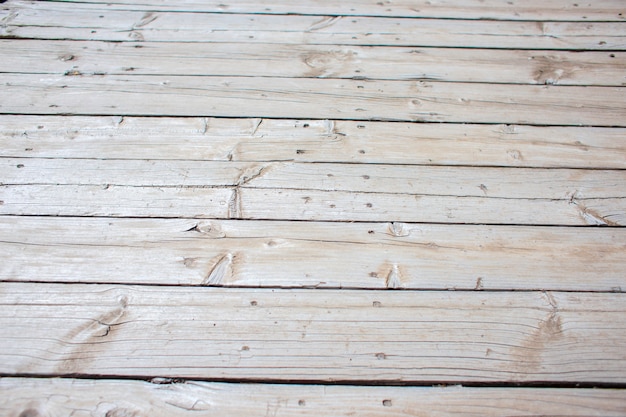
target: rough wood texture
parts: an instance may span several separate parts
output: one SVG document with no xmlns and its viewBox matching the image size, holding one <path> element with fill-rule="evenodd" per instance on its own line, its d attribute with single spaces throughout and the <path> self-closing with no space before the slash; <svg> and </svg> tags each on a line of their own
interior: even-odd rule
<svg viewBox="0 0 626 417">
<path fill-rule="evenodd" d="M 116 11 L 100 4 L 68 4 L 49 2 L 43 4 L 11 1 L 1 11 L 0 36 L 16 38 L 130 41 L 159 41 L 265 43 L 404 46 L 541 49 L 576 50 L 622 50 L 626 42 L 622 22 L 538 22 L 532 21 L 450 20 L 391 18 L 314 16 L 291 15 L 287 18 L 283 16 L 263 15 L 149 12 L 137 11 Z"/>
<path fill-rule="evenodd" d="M 134 43 L 24 40 L 18 43 L 11 40 L 0 40 L 0 48 L 5 59 L 0 62 L 0 72 L 51 74 L 100 74 L 242 76 L 305 78 L 351 78 L 405 80 L 429 80 L 466 82 L 620 86 L 626 82 L 626 54 L 619 52 L 590 52 L 415 48 L 371 47 L 328 45 L 237 44 L 227 43 L 210 44 L 180 42 L 172 43 L 144 43 L 140 49 Z"/>
<path fill-rule="evenodd" d="M 331 2 L 316 0 L 297 1 L 279 0 L 258 0 L 252 1 L 240 0 L 228 2 L 197 0 L 187 0 L 183 3 L 174 4 L 164 0 L 116 0 L 106 2 L 109 8 L 119 10 L 148 10 L 199 11 L 221 13 L 303 14 L 394 16 L 403 17 L 423 17 L 469 19 L 537 20 L 624 21 L 624 4 L 619 0 L 606 0 L 599 2 L 573 4 L 566 0 L 552 0 L 548 2 L 537 0 L 529 0 L 522 2 L 514 2 L 506 0 L 492 0 L 488 2 L 471 0 L 440 1 L 414 0 L 398 0 L 381 2 L 377 0 L 344 0 L 340 2 Z M 102 0 L 59 0 L 74 3 L 94 3 L 101 4 Z"/>
<path fill-rule="evenodd" d="M 265 287 L 450 289 L 469 290 L 524 290 L 623 291 L 626 287 L 623 266 L 626 262 L 626 229 L 466 226 L 389 223 L 385 224 L 245 221 L 86 218 L 0 217 L 0 250 L 10 262 L 0 263 L 0 280 L 21 281 L 112 283 Z"/>
<path fill-rule="evenodd" d="M 97 75 L 93 76 L 46 76 L 30 74 L 0 74 L 0 84 L 5 92 L 0 101 L 0 114 L 151 115 L 296 118 L 414 121 L 425 122 L 512 123 L 547 125 L 625 126 L 626 114 L 622 88 L 616 87 L 542 86 L 492 84 L 487 86 L 475 83 L 450 83 L 415 81 L 380 81 L 286 78 L 281 79 L 246 77 L 146 76 Z"/>
<path fill-rule="evenodd" d="M 491 382 L 626 382 L 623 370 L 626 365 L 626 305 L 623 294 L 581 293 L 517 293 L 300 290 L 252 290 L 205 288 L 155 287 L 2 283 L 0 287 L 0 328 L 4 329 L 0 344 L 0 373 L 5 374 L 66 375 L 155 376 L 191 378 L 294 381 L 453 382 L 458 381 Z"/>
<path fill-rule="evenodd" d="M 24 417 L 60 415 L 120 417 L 151 415 L 242 415 L 613 416 L 626 414 L 626 111 L 626 37 L 623 0 L 577 3 L 572 0 L 382 0 L 237 0 L 233 1 L 97 0 L 39 1 L 7 0 L 0 8 L 0 305 L 0 413 Z M 438 384 L 472 385 L 476 388 L 417 387 Z"/>
<path fill-rule="evenodd" d="M 77 158 L 106 159 L 194 160 L 243 161 L 249 162 L 286 161 L 421 165 L 453 165 L 525 167 L 626 168 L 626 128 L 552 127 L 539 127 L 520 125 L 424 124 L 317 120 L 229 119 L 205 118 L 169 118 L 32 116 L 0 116 L 0 156 L 7 157 Z"/>
<path fill-rule="evenodd" d="M 626 222 L 625 197 L 592 198 L 578 198 L 574 195 L 560 199 L 509 198 L 492 198 L 488 197 L 376 193 L 365 192 L 286 189 L 180 187 L 154 187 L 71 185 L 2 185 L 0 189 L 0 215 L 92 216 L 121 217 L 164 217 L 317 221 L 412 222 L 482 224 L 623 226 Z"/>
<path fill-rule="evenodd" d="M 346 416 L 382 417 L 387 416 L 460 417 L 497 417 L 506 415 L 543 416 L 551 415 L 621 417 L 626 411 L 626 397 L 622 391 L 606 389 L 534 389 L 439 387 L 428 388 L 414 387 L 370 387 L 207 383 L 196 382 L 157 384 L 168 381 L 155 379 L 155 383 L 119 380 L 35 379 L 1 378 L 0 389 L 5 395 L 0 398 L 0 411 L 5 415 L 25 416 L 70 415 L 78 417 L 145 416 L 156 417 L 210 415 L 216 416 L 263 415 L 282 417 L 293 416 Z"/>
</svg>

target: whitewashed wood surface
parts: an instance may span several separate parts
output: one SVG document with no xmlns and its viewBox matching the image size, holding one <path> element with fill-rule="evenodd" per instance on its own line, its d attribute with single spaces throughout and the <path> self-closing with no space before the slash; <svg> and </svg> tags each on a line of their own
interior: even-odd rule
<svg viewBox="0 0 626 417">
<path fill-rule="evenodd" d="M 11 40 L 0 40 L 0 47 L 5 58 L 0 64 L 0 72 L 21 73 L 83 75 L 103 74 L 166 75 L 182 74 L 205 76 L 241 76 L 307 78 L 348 78 L 406 80 L 430 80 L 464 82 L 571 85 L 620 86 L 626 81 L 626 55 L 622 52 L 588 51 L 494 50 L 487 49 L 374 47 L 330 45 L 250 44 L 218 43 L 208 46 L 203 43 L 175 42 L 154 42 L 139 44 L 128 42 L 106 42 L 23 40 L 17 44 Z"/>
<path fill-rule="evenodd" d="M 263 381 L 356 382 L 362 381 L 426 383 L 473 381 L 531 382 L 536 381 L 624 383 L 626 360 L 626 309 L 622 294 L 598 293 L 514 292 L 405 292 L 401 291 L 240 289 L 131 286 L 2 283 L 0 303 L 5 306 L 0 313 L 3 336 L 0 340 L 0 373 L 5 374 L 54 376 L 63 375 L 146 376 Z"/>
<path fill-rule="evenodd" d="M 404 289 L 615 291 L 626 289 L 623 266 L 626 261 L 626 231 L 622 228 L 597 228 L 439 225 L 394 223 L 340 223 L 175 219 L 133 219 L 22 217 L 0 217 L 0 249 L 11 262 L 0 263 L 0 279 L 6 281 L 28 281 L 138 284 L 273 287 Z"/>
<path fill-rule="evenodd" d="M 418 0 L 385 1 L 369 0 L 344 0 L 340 2 L 331 2 L 316 0 L 301 0 L 296 2 L 285 0 L 239 0 L 228 2 L 197 0 L 188 0 L 174 4 L 164 0 L 117 0 L 107 2 L 108 8 L 115 10 L 163 10 L 226 13 L 295 14 L 360 15 L 369 16 L 425 17 L 466 19 L 521 20 L 531 20 L 606 21 L 624 21 L 624 4 L 619 0 L 608 0 L 590 3 L 572 3 L 566 0 L 552 0 L 548 2 L 537 0 L 528 0 L 523 2 L 514 2 L 506 0 L 491 0 L 487 2 L 471 0 L 442 0 L 438 1 Z M 59 0 L 74 3 L 74 7 L 88 3 L 102 4 L 101 0 Z"/>
<path fill-rule="evenodd" d="M 626 415 L 626 228 L 626 9 L 620 0 L 598 2 L 474 0 L 406 1 L 237 0 L 233 1 L 93 0 L 39 1 L 9 0 L 0 4 L 0 383 L 0 414 L 33 417 L 60 415 L 122 417 L 152 415 L 575 416 Z"/>
<path fill-rule="evenodd" d="M 154 160 L 221 161 L 267 162 L 278 161 L 421 165 L 569 168 L 626 169 L 626 128 L 556 127 L 519 125 L 427 124 L 315 120 L 142 117 L 28 116 L 0 115 L 0 156 L 5 157 L 20 157 Z"/>
<path fill-rule="evenodd" d="M 156 417 L 209 415 L 218 416 L 251 415 L 292 416 L 351 416 L 355 415 L 371 417 L 396 416 L 456 417 L 460 415 L 470 417 L 497 417 L 505 415 L 543 416 L 550 415 L 622 417 L 626 407 L 626 399 L 621 391 L 608 389 L 472 388 L 458 386 L 438 387 L 406 387 L 322 386 L 274 384 L 233 384 L 192 381 L 179 383 L 163 378 L 154 378 L 152 382 L 116 380 L 51 379 L 0 378 L 0 388 L 6 395 L 0 398 L 0 411 L 7 415 L 31 415 L 72 415 L 78 417 L 142 416 L 147 415 Z"/>
</svg>

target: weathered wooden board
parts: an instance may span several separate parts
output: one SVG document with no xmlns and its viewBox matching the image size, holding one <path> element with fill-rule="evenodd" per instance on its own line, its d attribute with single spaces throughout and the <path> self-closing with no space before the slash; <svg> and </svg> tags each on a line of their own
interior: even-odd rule
<svg viewBox="0 0 626 417">
<path fill-rule="evenodd" d="M 613 389 L 582 389 L 470 388 L 458 386 L 438 387 L 375 387 L 212 383 L 192 381 L 162 384 L 139 381 L 117 380 L 50 379 L 1 378 L 0 389 L 4 394 L 0 399 L 0 412 L 6 415 L 24 416 L 69 415 L 78 417 L 133 416 L 189 416 L 207 413 L 219 416 L 348 416 L 383 417 L 392 414 L 396 416 L 453 417 L 499 417 L 505 415 L 543 416 L 550 415 L 622 417 L 626 410 L 626 391 Z"/>
<path fill-rule="evenodd" d="M 251 117 L 418 121 L 427 122 L 508 123 L 550 125 L 624 126 L 626 122 L 626 108 L 624 104 L 624 89 L 617 87 L 542 86 L 410 81 L 378 81 L 290 78 L 167 76 L 63 76 L 26 74 L 0 74 L 0 84 L 5 92 L 0 99 L 0 113 L 7 114 L 143 115 Z"/>
<path fill-rule="evenodd" d="M 146 12 L 142 11 L 115 11 L 102 4 L 93 5 L 51 2 L 25 2 L 13 1 L 2 7 L 1 14 L 0 36 L 15 38 L 133 41 L 154 41 L 274 43 L 303 44 L 414 46 L 535 49 L 592 50 L 618 50 L 626 48 L 626 35 L 621 22 L 545 22 L 473 20 L 383 18 L 369 17 L 250 15 L 243 14 Z"/>
<path fill-rule="evenodd" d="M 621 86 L 626 83 L 626 52 L 590 52 L 416 48 L 263 44 L 241 44 L 223 43 L 211 44 L 180 42 L 145 43 L 138 49 L 136 44 L 124 42 L 49 41 L 33 40 L 0 40 L 0 47 L 4 58 L 0 63 L 0 72 L 50 74 L 119 74 L 157 75 L 252 76 L 266 77 L 353 78 L 403 80 L 424 79 L 428 80 L 497 83 Z"/>
<path fill-rule="evenodd" d="M 331 2 L 315 0 L 299 1 L 295 2 L 286 0 L 267 0 L 223 2 L 199 0 L 187 0 L 183 3 L 174 3 L 163 0 L 117 0 L 105 2 L 110 9 L 123 10 L 143 10 L 198 11 L 220 13 L 300 14 L 352 15 L 379 16 L 420 17 L 471 19 L 541 20 L 624 21 L 626 9 L 620 0 L 605 0 L 600 3 L 572 3 L 566 0 L 552 0 L 548 2 L 536 0 L 524 1 L 523 3 L 500 0 L 479 1 L 471 0 L 439 1 L 435 2 L 423 0 L 384 1 L 370 0 L 344 0 L 340 2 Z M 75 3 L 104 3 L 100 0 L 60 0 Z"/>
<path fill-rule="evenodd" d="M 511 198 L 383 193 L 286 189 L 180 187 L 157 187 L 70 185 L 1 185 L 0 190 L 0 215 L 94 216 L 121 217 L 176 217 L 320 221 L 409 222 L 487 224 L 552 225 L 599 225 L 622 226 L 626 224 L 626 197 L 588 198 L 571 197 L 560 199 Z"/>
<path fill-rule="evenodd" d="M 117 283 L 262 287 L 451 289 L 468 290 L 527 290 L 616 291 L 626 290 L 626 279 L 623 272 L 626 261 L 626 228 L 566 228 L 548 227 L 436 225 L 396 223 L 339 223 L 173 219 L 54 218 L 46 217 L 0 217 L 0 250 L 9 262 L 0 263 L 0 280 L 82 283 Z"/>
<path fill-rule="evenodd" d="M 3 185 L 108 185 L 144 187 L 231 187 L 362 192 L 373 193 L 523 199 L 566 199 L 571 202 L 591 198 L 626 198 L 626 170 L 549 169 L 388 165 L 382 164 L 346 164 L 281 162 L 255 163 L 212 161 L 53 159 L 31 158 L 0 158 L 0 175 Z"/>
<path fill-rule="evenodd" d="M 602 293 L 484 292 L 441 292 L 314 290 L 254 290 L 207 288 L 5 283 L 0 284 L 0 329 L 0 370 L 1 374 L 38 375 L 89 375 L 139 377 L 152 376 L 191 378 L 279 381 L 349 381 L 426 383 L 435 382 L 553 382 L 626 383 L 626 295 Z"/>
<path fill-rule="evenodd" d="M 304 120 L 183 118 L 26 116 L 0 115 L 0 156 L 7 157 L 79 158 L 116 159 L 155 159 L 208 160 L 260 162 L 287 160 L 307 162 L 325 162 L 536 167 L 626 168 L 626 128 L 538 127 L 519 125 L 475 125 L 398 123 Z"/>
</svg>

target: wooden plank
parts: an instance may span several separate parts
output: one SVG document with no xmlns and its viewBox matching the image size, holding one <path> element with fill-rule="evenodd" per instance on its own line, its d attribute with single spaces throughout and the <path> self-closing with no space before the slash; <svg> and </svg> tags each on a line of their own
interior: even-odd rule
<svg viewBox="0 0 626 417">
<path fill-rule="evenodd" d="M 86 117 L 46 116 L 0 116 L 0 156 L 13 157 L 184 160 L 262 162 L 284 160 L 307 162 L 326 162 L 538 167 L 613 168 L 626 169 L 626 128 L 558 127 L 538 127 L 519 125 L 473 125 L 394 123 L 308 120 L 186 118 Z"/>
<path fill-rule="evenodd" d="M 626 279 L 623 273 L 626 262 L 626 228 L 586 228 L 444 225 L 393 223 L 339 223 L 173 219 L 136 219 L 17 217 L 0 217 L 0 250 L 10 262 L 0 263 L 0 281 L 17 281 L 154 284 L 159 285 L 191 285 L 253 287 L 315 287 L 325 288 L 503 290 L 621 291 L 626 290 Z"/>
<path fill-rule="evenodd" d="M 105 185 L 147 187 L 228 187 L 364 192 L 373 193 L 523 199 L 566 199 L 571 202 L 592 198 L 626 198 L 626 170 L 548 169 L 386 165 L 275 162 L 260 163 L 224 162 L 220 161 L 142 160 L 45 159 L 39 158 L 0 158 L 0 173 L 5 185 Z"/>
<path fill-rule="evenodd" d="M 562 415 L 587 417 L 595 415 L 609 416 L 622 416 L 626 410 L 626 393 L 620 389 L 472 388 L 458 386 L 440 387 L 373 387 L 266 384 L 235 384 L 189 381 L 182 383 L 160 384 L 139 381 L 117 380 L 47 379 L 1 378 L 0 388 L 5 394 L 0 400 L 0 412 L 6 415 L 107 415 L 189 416 L 204 412 L 219 415 L 257 416 L 261 415 L 284 416 L 318 415 L 384 417 L 391 412 L 399 416 L 411 416 L 418 411 L 422 417 L 493 417 L 507 415 Z"/>
<path fill-rule="evenodd" d="M 133 43 L 82 41 L 0 40 L 0 47 L 5 59 L 0 62 L 0 72 L 50 74 L 104 74 L 234 76 L 329 78 L 352 78 L 406 80 L 424 79 L 428 80 L 499 83 L 621 86 L 626 83 L 626 52 L 590 52 L 416 48 L 261 44 L 213 44 L 208 49 L 205 44 L 184 42 L 168 43 L 144 43 L 140 49 Z"/>
<path fill-rule="evenodd" d="M 199 0 L 188 0 L 181 4 L 175 4 L 162 0 L 118 0 L 105 3 L 112 9 L 125 10 L 194 11 L 199 12 L 228 13 L 295 14 L 309 14 L 373 16 L 419 17 L 468 19 L 541 20 L 624 21 L 625 7 L 619 0 L 606 0 L 601 3 L 587 3 L 573 4 L 565 0 L 545 2 L 534 0 L 518 3 L 502 0 L 491 0 L 487 2 L 478 2 L 470 0 L 440 1 L 436 2 L 408 0 L 379 2 L 375 0 L 350 0 L 333 3 L 316 0 L 299 1 L 297 2 L 270 0 L 223 2 Z M 91 3 L 102 4 L 102 0 L 59 0 L 74 3 Z"/>
<path fill-rule="evenodd" d="M 388 18 L 358 17 L 255 15 L 211 13 L 177 13 L 110 10 L 106 5 L 77 4 L 52 2 L 27 2 L 13 1 L 2 9 L 3 24 L 0 28 L 0 36 L 17 38 L 130 41 L 231 42 L 254 43 L 361 45 L 452 47 L 579 50 L 620 50 L 626 48 L 626 35 L 623 30 L 622 19 L 618 22 L 553 22 Z"/>
<path fill-rule="evenodd" d="M 319 221 L 407 222 L 533 225 L 599 225 L 622 226 L 626 224 L 626 199 L 622 197 L 592 198 L 580 198 L 573 195 L 560 199 L 512 198 L 407 194 L 287 189 L 177 187 L 157 187 L 70 185 L 1 185 L 0 190 L 0 215 L 93 216 L 122 217 L 161 217 L 214 218 Z"/>
<path fill-rule="evenodd" d="M 626 358 L 626 306 L 624 294 L 595 293 L 417 292 L 398 291 L 278 290 L 89 285 L 2 283 L 0 287 L 0 324 L 4 334 L 0 341 L 0 372 L 4 374 L 67 375 L 144 377 L 157 375 L 165 377 L 278 381 L 391 382 L 423 383 L 440 382 L 552 382 L 625 383 Z"/>
<path fill-rule="evenodd" d="M 52 76 L 13 74 L 0 74 L 0 84 L 5 92 L 0 101 L 0 114 L 150 115 L 297 118 L 416 121 L 425 122 L 511 123 L 550 125 L 624 126 L 626 118 L 623 89 L 619 87 L 543 86 L 429 82 L 419 81 L 379 81 L 285 78 L 165 76 Z"/>
</svg>

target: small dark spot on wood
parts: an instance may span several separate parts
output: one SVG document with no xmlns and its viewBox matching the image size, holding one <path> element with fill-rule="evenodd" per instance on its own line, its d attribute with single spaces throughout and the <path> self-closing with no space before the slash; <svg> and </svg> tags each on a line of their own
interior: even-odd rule
<svg viewBox="0 0 626 417">
<path fill-rule="evenodd" d="M 98 32 L 94 30 L 93 30 L 89 33 L 95 34 L 96 33 Z"/>
<path fill-rule="evenodd" d="M 75 58 L 75 56 L 71 54 L 67 54 L 59 57 L 60 60 L 65 62 L 74 60 Z"/>
<path fill-rule="evenodd" d="M 382 307 L 382 303 L 379 301 L 373 301 L 372 306 L 378 308 Z"/>
<path fill-rule="evenodd" d="M 301 398 L 298 402 L 299 407 L 300 406 L 304 406 L 306 405 L 306 401 L 302 399 Z"/>
<path fill-rule="evenodd" d="M 387 407 L 391 407 L 392 405 L 392 401 L 390 399 L 386 399 L 382 401 L 383 406 Z"/>
<path fill-rule="evenodd" d="M 373 234 L 376 232 L 373 230 L 368 230 L 368 234 Z"/>
<path fill-rule="evenodd" d="M 4 205 L 4 201 L 2 200 L 0 200 L 0 205 Z"/>
<path fill-rule="evenodd" d="M 611 54 L 609 55 L 611 58 L 615 58 L 615 54 Z"/>
<path fill-rule="evenodd" d="M 366 203 L 366 207 L 371 208 L 373 206 L 372 203 Z"/>
<path fill-rule="evenodd" d="M 367 180 L 371 178 L 370 177 L 369 175 L 363 175 L 362 178 Z"/>
<path fill-rule="evenodd" d="M 606 42 L 605 41 L 601 41 L 600 40 L 599 45 L 606 45 Z"/>
<path fill-rule="evenodd" d="M 40 417 L 41 415 L 42 414 L 38 411 L 34 409 L 26 409 L 19 414 L 19 417 Z"/>
<path fill-rule="evenodd" d="M 242 346 L 241 350 L 244 351 L 248 351 L 250 350 L 249 346 L 243 345 L 245 346 Z"/>
<path fill-rule="evenodd" d="M 303 124 L 304 129 L 305 128 L 308 128 L 310 125 L 307 123 Z"/>
<path fill-rule="evenodd" d="M 385 353 L 379 352 L 380 353 L 376 353 L 376 355 L 375 355 L 378 360 L 383 360 L 387 358 Z"/>
<path fill-rule="evenodd" d="M 19 164 L 15 166 L 18 168 L 24 168 L 24 165 L 23 164 Z"/>
<path fill-rule="evenodd" d="M 251 300 L 253 301 L 250 301 L 250 305 L 253 306 L 257 306 L 258 304 L 259 303 L 255 300 Z"/>
<path fill-rule="evenodd" d="M 362 150 L 357 151 L 360 153 L 358 154 L 365 154 L 365 152 L 366 151 Z"/>
<path fill-rule="evenodd" d="M 334 177 L 334 175 L 330 173 L 326 175 L 328 176 L 326 177 Z"/>
<path fill-rule="evenodd" d="M 363 129 L 367 127 L 364 125 L 357 125 L 358 130 L 359 129 Z"/>
<path fill-rule="evenodd" d="M 305 150 L 297 149 L 296 152 L 296 154 L 305 154 L 306 152 Z"/>
<path fill-rule="evenodd" d="M 377 272 L 371 272 L 370 271 L 369 276 L 374 278 L 378 278 L 378 276 Z"/>
<path fill-rule="evenodd" d="M 196 262 L 197 262 L 197 258 L 189 258 L 187 257 L 183 259 L 183 262 L 186 267 L 191 267 L 195 266 Z"/>
<path fill-rule="evenodd" d="M 331 208 L 336 208 L 336 205 L 335 204 L 331 204 L 330 207 Z"/>
<path fill-rule="evenodd" d="M 135 45 L 134 48 L 142 48 L 145 46 L 141 45 Z"/>
</svg>

